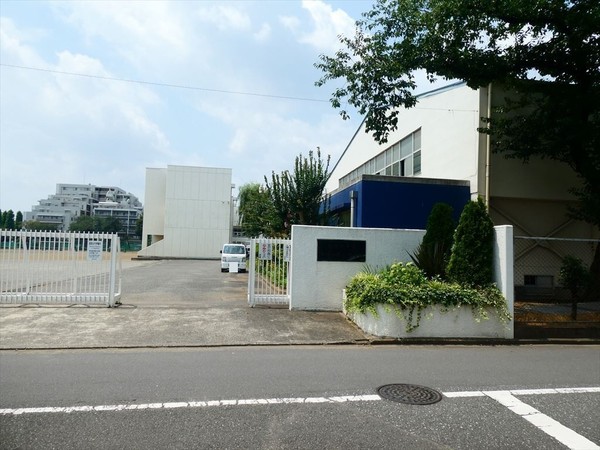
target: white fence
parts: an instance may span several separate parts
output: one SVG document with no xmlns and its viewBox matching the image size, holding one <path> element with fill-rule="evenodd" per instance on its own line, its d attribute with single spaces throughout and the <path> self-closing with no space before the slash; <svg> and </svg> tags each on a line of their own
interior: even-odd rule
<svg viewBox="0 0 600 450">
<path fill-rule="evenodd" d="M 120 246 L 120 238 L 115 234 L 50 232 L 46 231 L 22 231 L 0 230 L 0 304 L 97 304 L 112 307 L 121 296 L 121 269 L 119 256 Z"/>
<path fill-rule="evenodd" d="M 250 249 L 250 257 L 248 269 L 249 273 L 248 282 L 248 301 L 250 306 L 261 305 L 289 305 L 290 298 L 289 294 L 290 278 L 289 264 L 291 259 L 291 241 L 287 239 L 261 239 L 252 239 Z"/>
</svg>

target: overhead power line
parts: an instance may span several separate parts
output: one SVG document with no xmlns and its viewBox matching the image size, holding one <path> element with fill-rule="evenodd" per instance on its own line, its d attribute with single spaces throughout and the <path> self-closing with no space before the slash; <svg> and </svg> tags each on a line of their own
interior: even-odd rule
<svg viewBox="0 0 600 450">
<path fill-rule="evenodd" d="M 331 100 L 328 100 L 301 97 L 274 95 L 240 91 L 236 91 L 219 89 L 205 88 L 194 86 L 138 80 L 80 73 L 74 72 L 61 71 L 57 70 L 10 64 L 0 63 L 0 66 L 27 70 L 74 76 L 112 81 L 173 88 L 208 92 L 221 93 L 233 95 L 241 95 L 268 98 L 310 102 L 325 103 L 329 103 Z M 452 112 L 479 112 L 476 110 L 464 109 L 434 108 L 422 107 L 417 105 L 412 108 L 415 109 Z"/>
<path fill-rule="evenodd" d="M 289 96 L 274 95 L 248 92 L 206 88 L 194 86 L 138 80 L 104 76 L 64 71 L 9 64 L 0 63 L 0 66 L 36 71 L 90 78 L 139 84 L 182 89 L 238 95 L 242 95 L 269 98 L 291 100 L 311 102 L 328 103 L 329 100 Z"/>
</svg>

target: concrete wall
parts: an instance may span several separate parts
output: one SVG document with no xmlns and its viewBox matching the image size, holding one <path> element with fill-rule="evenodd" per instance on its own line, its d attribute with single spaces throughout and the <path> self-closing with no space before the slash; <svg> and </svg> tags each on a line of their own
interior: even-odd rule
<svg viewBox="0 0 600 450">
<path fill-rule="evenodd" d="M 364 269 L 365 265 L 373 267 L 381 267 L 394 262 L 411 262 L 409 254 L 421 243 L 425 230 L 405 230 L 303 226 L 293 225 L 292 230 L 292 257 L 291 264 L 290 309 L 342 311 L 342 292 L 352 276 Z M 513 279 L 513 230 L 511 226 L 500 226 L 495 228 L 494 259 L 494 279 L 507 300 L 509 311 L 513 311 L 514 298 Z M 366 240 L 366 262 L 341 262 L 317 261 L 317 239 Z"/>
<path fill-rule="evenodd" d="M 364 269 L 365 265 L 380 268 L 392 262 L 411 262 L 409 253 L 414 251 L 421 241 L 424 234 L 424 230 L 404 230 L 307 226 L 293 225 L 292 230 L 292 249 L 290 298 L 290 309 L 342 311 L 341 293 L 352 276 Z M 366 240 L 366 262 L 339 262 L 317 261 L 317 239 Z"/>
<path fill-rule="evenodd" d="M 503 294 L 506 300 L 509 312 L 514 316 L 514 244 L 513 227 L 508 225 L 494 227 L 495 234 L 494 245 L 493 268 L 493 277 L 494 281 Z M 504 327 L 505 331 L 505 337 L 510 338 L 514 337 L 514 320 Z"/>
<path fill-rule="evenodd" d="M 423 310 L 419 326 L 410 332 L 406 331 L 406 321 L 401 319 L 393 309 L 387 310 L 382 304 L 376 307 L 378 313 L 376 318 L 369 312 L 365 314 L 348 312 L 348 316 L 357 326 L 370 335 L 381 337 L 422 339 L 439 338 L 481 338 L 514 339 L 514 328 L 511 322 L 507 324 L 499 320 L 493 309 L 487 311 L 488 319 L 477 322 L 474 318 L 471 308 L 457 308 L 453 310 L 444 311 L 436 307 L 428 307 Z"/>
<path fill-rule="evenodd" d="M 153 169 L 147 170 L 146 205 L 152 206 L 144 213 L 144 246 L 148 235 L 162 235 L 163 239 L 141 250 L 137 255 L 142 256 L 187 258 L 209 258 L 218 259 L 221 246 L 230 240 L 231 228 L 231 169 L 181 166 L 169 166 L 160 173 Z"/>
<path fill-rule="evenodd" d="M 144 218 L 143 223 L 143 231 L 142 248 L 146 247 L 148 236 L 164 236 L 164 225 L 166 194 L 166 185 L 167 169 L 147 168 L 146 172 Z"/>
</svg>

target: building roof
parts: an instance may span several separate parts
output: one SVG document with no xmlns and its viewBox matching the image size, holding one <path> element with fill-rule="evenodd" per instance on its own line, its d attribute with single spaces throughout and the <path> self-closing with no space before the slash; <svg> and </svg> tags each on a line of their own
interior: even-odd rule
<svg viewBox="0 0 600 450">
<path fill-rule="evenodd" d="M 420 94 L 416 95 L 417 101 L 418 103 L 418 99 L 425 98 L 441 94 L 448 91 L 453 90 L 457 88 L 465 86 L 466 82 L 462 81 L 458 81 L 442 87 L 436 88 L 432 90 L 424 92 Z M 351 145 L 366 121 L 366 116 L 365 116 L 358 127 L 344 150 L 338 159 L 331 171 L 333 173 Z"/>
</svg>

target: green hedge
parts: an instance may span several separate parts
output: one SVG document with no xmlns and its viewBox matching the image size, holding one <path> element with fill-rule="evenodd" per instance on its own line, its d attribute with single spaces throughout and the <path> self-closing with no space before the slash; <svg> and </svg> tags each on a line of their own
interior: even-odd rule
<svg viewBox="0 0 600 450">
<path fill-rule="evenodd" d="M 410 332 L 418 327 L 420 323 L 422 310 L 430 306 L 439 306 L 443 312 L 460 307 L 470 307 L 476 321 L 488 319 L 487 308 L 494 308 L 501 321 L 508 322 L 511 318 L 504 297 L 497 287 L 491 284 L 484 287 L 473 287 L 457 283 L 444 282 L 438 279 L 429 280 L 421 270 L 413 264 L 395 263 L 378 273 L 361 272 L 354 276 L 346 288 L 346 295 L 345 306 L 347 311 L 364 313 L 368 311 L 377 316 L 376 307 L 380 304 L 394 308 L 397 314 L 406 321 L 406 331 Z"/>
</svg>

